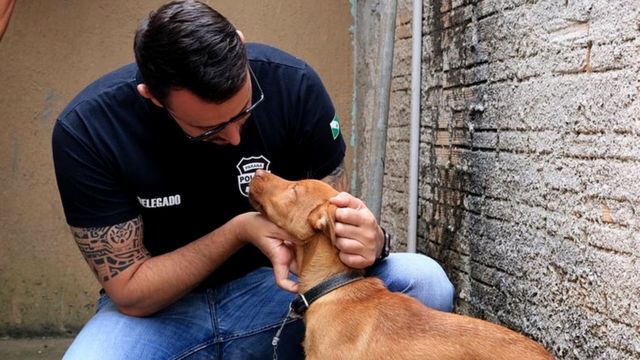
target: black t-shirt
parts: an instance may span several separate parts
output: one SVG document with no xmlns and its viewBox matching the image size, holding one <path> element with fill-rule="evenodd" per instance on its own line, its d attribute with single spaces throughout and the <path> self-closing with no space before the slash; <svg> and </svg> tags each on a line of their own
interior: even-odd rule
<svg viewBox="0 0 640 360">
<path fill-rule="evenodd" d="M 84 89 L 59 116 L 53 131 L 53 151 L 56 175 L 67 223 L 75 227 L 104 227 L 124 222 L 141 215 L 144 223 L 144 245 L 153 256 L 172 251 L 214 230 L 238 214 L 252 210 L 247 198 L 246 187 L 256 169 L 265 169 L 288 179 L 321 178 L 332 172 L 344 159 L 345 145 L 340 134 L 335 109 L 320 79 L 310 66 L 298 59 L 272 47 L 256 44 L 246 44 L 250 65 L 264 93 L 265 100 L 254 109 L 243 130 L 241 143 L 237 146 L 220 146 L 210 143 L 194 143 L 189 141 L 179 127 L 164 110 L 138 94 L 135 86 L 142 81 L 135 64 L 128 65 L 106 75 Z M 210 276 L 204 285 L 214 285 L 233 279 L 270 262 L 254 247 L 249 245 L 237 252 Z M 253 83 L 254 99 L 258 96 L 257 86 Z"/>
</svg>

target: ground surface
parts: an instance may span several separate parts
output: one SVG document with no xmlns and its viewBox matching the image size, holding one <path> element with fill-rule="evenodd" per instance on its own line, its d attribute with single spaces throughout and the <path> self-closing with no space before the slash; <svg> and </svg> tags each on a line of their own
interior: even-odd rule
<svg viewBox="0 0 640 360">
<path fill-rule="evenodd" d="M 29 360 L 33 359 L 44 360 L 60 360 L 64 352 L 71 342 L 72 338 L 42 338 L 20 339 L 12 339 L 0 338 L 0 359 L 5 360 Z"/>
</svg>

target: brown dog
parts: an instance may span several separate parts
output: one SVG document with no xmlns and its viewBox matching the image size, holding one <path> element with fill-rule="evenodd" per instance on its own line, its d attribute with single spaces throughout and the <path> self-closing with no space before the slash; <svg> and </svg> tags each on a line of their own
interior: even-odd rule
<svg viewBox="0 0 640 360">
<path fill-rule="evenodd" d="M 551 355 L 539 344 L 511 330 L 485 321 L 430 309 L 411 297 L 388 291 L 380 280 L 375 278 L 364 278 L 349 283 L 322 296 L 309 305 L 304 317 L 306 328 L 304 347 L 307 359 L 360 359 L 364 360 L 383 359 L 492 359 L 552 359 Z M 329 185 L 318 180 L 287 181 L 264 171 L 258 171 L 250 184 L 250 200 L 253 206 L 273 222 L 300 240 L 295 244 L 301 293 L 307 292 L 314 287 L 337 274 L 351 273 L 355 270 L 341 263 L 335 245 L 334 221 L 336 208 L 327 201 L 338 193 Z"/>
</svg>

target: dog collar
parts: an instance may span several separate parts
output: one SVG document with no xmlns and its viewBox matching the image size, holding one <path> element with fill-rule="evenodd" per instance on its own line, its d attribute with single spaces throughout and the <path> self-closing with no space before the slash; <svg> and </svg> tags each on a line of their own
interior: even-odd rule
<svg viewBox="0 0 640 360">
<path fill-rule="evenodd" d="M 363 275 L 360 273 L 355 271 L 351 271 L 338 274 L 326 280 L 315 286 L 303 294 L 299 294 L 291 303 L 291 308 L 297 315 L 303 315 L 304 313 L 314 301 L 336 289 L 353 282 L 362 279 Z"/>
</svg>

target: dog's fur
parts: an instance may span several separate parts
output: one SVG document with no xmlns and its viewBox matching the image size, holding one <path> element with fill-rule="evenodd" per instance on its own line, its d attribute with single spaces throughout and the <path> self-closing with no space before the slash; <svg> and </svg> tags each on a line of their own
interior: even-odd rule
<svg viewBox="0 0 640 360">
<path fill-rule="evenodd" d="M 551 355 L 539 344 L 515 332 L 492 323 L 464 316 L 447 313 L 428 308 L 409 296 L 388 291 L 380 280 L 375 278 L 365 278 L 335 290 L 313 302 L 304 316 L 306 328 L 304 347 L 307 359 L 360 359 L 364 360 L 383 359 L 487 359 L 552 359 Z M 353 270 L 341 262 L 334 244 L 335 207 L 327 201 L 338 193 L 329 185 L 318 180 L 287 181 L 264 171 L 258 171 L 250 185 L 250 200 L 253 206 L 273 222 L 300 240 L 296 244 L 296 257 L 299 268 L 300 291 L 304 292 L 335 274 Z"/>
</svg>

